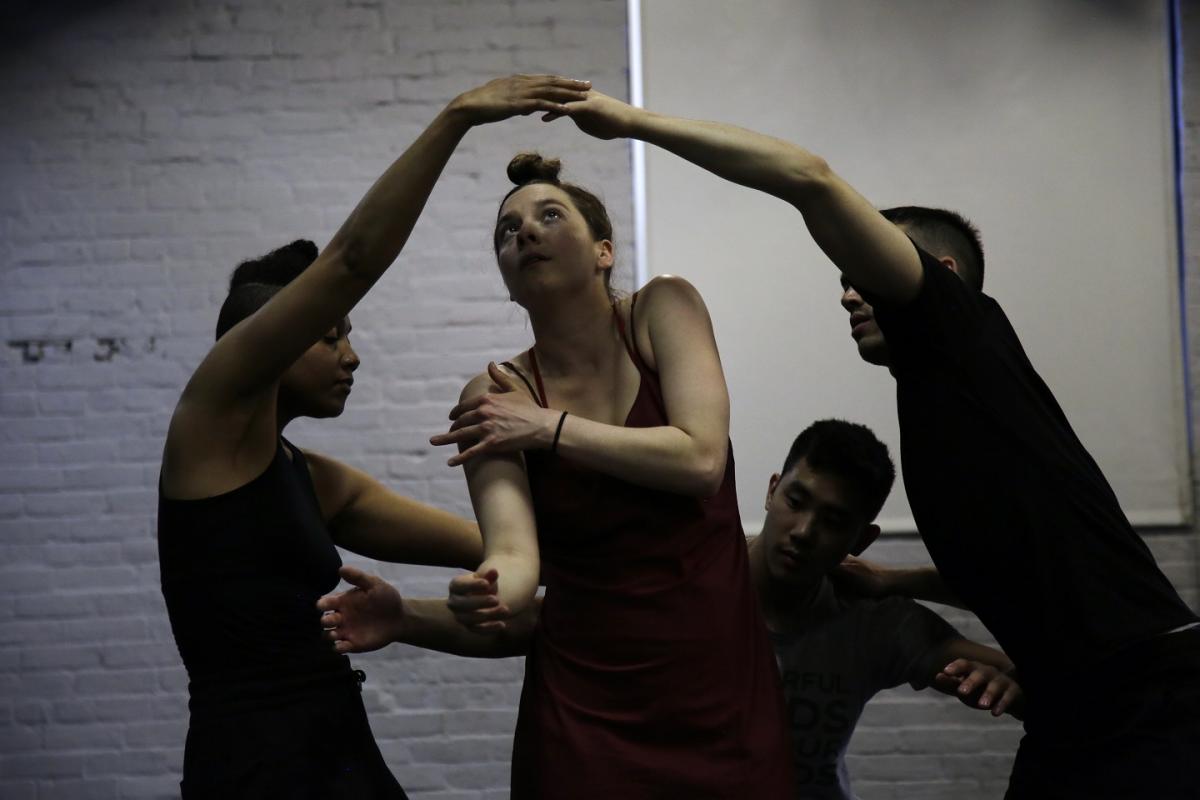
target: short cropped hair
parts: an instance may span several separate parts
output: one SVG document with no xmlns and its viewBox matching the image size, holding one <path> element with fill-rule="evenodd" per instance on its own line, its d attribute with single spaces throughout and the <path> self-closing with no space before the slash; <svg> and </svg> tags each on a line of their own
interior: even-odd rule
<svg viewBox="0 0 1200 800">
<path fill-rule="evenodd" d="M 891 490 L 895 477 L 895 467 L 886 445 L 866 426 L 838 419 L 825 419 L 815 422 L 798 435 L 786 456 L 782 474 L 786 475 L 802 457 L 814 471 L 842 479 L 856 497 L 869 520 L 874 520 Z"/>
<path fill-rule="evenodd" d="M 951 255 L 962 269 L 961 277 L 976 290 L 982 290 L 984 279 L 984 255 L 979 231 L 971 221 L 955 211 L 917 206 L 901 206 L 884 209 L 880 213 L 894 224 L 904 227 L 914 241 L 923 249 L 935 256 Z"/>
<path fill-rule="evenodd" d="M 259 258 L 245 261 L 236 267 L 231 277 L 229 292 L 219 313 L 215 334 L 215 339 L 220 339 L 227 331 L 259 309 L 284 286 L 288 284 L 316 260 L 319 248 L 309 240 L 296 240 Z"/>
</svg>

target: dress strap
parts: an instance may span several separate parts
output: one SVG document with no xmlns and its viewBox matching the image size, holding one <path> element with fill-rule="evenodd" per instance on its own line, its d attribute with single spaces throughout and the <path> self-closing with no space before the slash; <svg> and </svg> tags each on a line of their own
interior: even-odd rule
<svg viewBox="0 0 1200 800">
<path fill-rule="evenodd" d="M 612 305 L 615 321 L 623 342 L 633 362 L 641 373 L 651 372 L 634 345 L 632 333 L 634 329 L 634 315 L 639 292 L 635 292 L 631 297 L 630 314 L 630 323 L 627 331 L 626 326 L 621 316 L 616 301 Z"/>
<path fill-rule="evenodd" d="M 501 361 L 500 366 L 509 368 L 509 372 L 516 375 L 526 387 L 529 391 L 530 395 L 533 395 L 535 399 L 538 398 L 538 393 L 530 383 L 528 378 L 524 377 L 524 373 L 519 370 L 515 364 L 510 361 Z"/>
<path fill-rule="evenodd" d="M 501 362 L 501 366 L 505 367 L 515 374 L 527 387 L 531 395 L 538 401 L 544 404 L 544 400 L 535 389 L 523 372 L 510 361 Z M 532 353 L 529 354 L 532 358 Z"/>
<path fill-rule="evenodd" d="M 532 346 L 527 352 L 527 356 L 529 360 L 537 388 L 536 397 L 538 401 L 543 408 L 548 408 L 548 401 L 536 356 Z M 530 387 L 531 391 L 534 387 Z M 526 381 L 527 386 L 529 381 Z"/>
</svg>

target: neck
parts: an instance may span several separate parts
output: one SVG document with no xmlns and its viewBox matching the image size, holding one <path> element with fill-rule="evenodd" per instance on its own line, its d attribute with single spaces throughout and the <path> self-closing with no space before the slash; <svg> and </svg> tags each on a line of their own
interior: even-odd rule
<svg viewBox="0 0 1200 800">
<path fill-rule="evenodd" d="M 767 565 L 767 555 L 760 536 L 756 536 L 748 545 L 750 574 L 768 627 L 776 631 L 783 631 L 796 626 L 797 619 L 814 603 L 825 580 L 823 575 L 812 580 L 801 582 L 786 582 L 772 578 Z"/>
<path fill-rule="evenodd" d="M 612 306 L 601 285 L 596 285 L 599 290 L 591 289 L 585 293 L 568 298 L 558 298 L 540 308 L 529 310 L 538 361 L 543 373 L 560 374 L 598 367 L 611 361 L 613 348 Z"/>
</svg>

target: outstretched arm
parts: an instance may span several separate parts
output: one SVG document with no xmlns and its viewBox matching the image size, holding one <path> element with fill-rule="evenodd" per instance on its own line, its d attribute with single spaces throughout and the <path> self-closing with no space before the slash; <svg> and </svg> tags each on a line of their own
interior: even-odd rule
<svg viewBox="0 0 1200 800">
<path fill-rule="evenodd" d="M 922 277 L 920 260 L 910 240 L 815 154 L 788 142 L 731 125 L 677 118 L 638 109 L 592 90 L 584 100 L 567 102 L 568 114 L 582 131 L 601 138 L 636 138 L 663 148 L 727 180 L 774 195 L 794 205 L 800 211 L 815 241 L 854 286 L 900 304 L 916 296 Z"/>
<path fill-rule="evenodd" d="M 221 338 L 197 370 L 184 393 L 187 400 L 202 400 L 218 405 L 272 384 L 318 337 L 341 321 L 392 263 L 407 240 L 441 172 L 464 135 L 471 127 L 521 114 L 562 109 L 562 102 L 581 97 L 587 83 L 553 76 L 516 76 L 498 79 L 456 97 L 371 187 L 314 263 L 265 306 Z"/>
<path fill-rule="evenodd" d="M 828 574 L 831 579 L 852 593 L 866 597 L 882 597 L 895 595 L 947 605 L 966 610 L 970 610 L 945 584 L 939 572 L 932 566 L 908 567 L 889 567 L 858 557 L 849 555 Z"/>
<path fill-rule="evenodd" d="M 503 630 L 493 636 L 479 636 L 471 633 L 454 618 L 444 598 L 403 598 L 393 586 L 380 578 L 350 566 L 343 566 L 340 571 L 342 578 L 353 585 L 350 590 L 323 596 L 317 604 L 325 634 L 339 653 L 368 652 L 395 642 L 471 657 L 502 657 L 525 654 L 539 609 L 535 604 L 521 617 L 510 620 Z"/>
<path fill-rule="evenodd" d="M 939 691 L 957 698 L 969 707 L 990 711 L 993 716 L 1000 716 L 1006 712 L 1018 719 L 1023 719 L 1023 694 L 1014 677 L 1014 664 L 1002 651 L 963 638 L 953 637 L 935 648 L 927 663 L 944 665 L 935 667 L 929 684 Z"/>
<path fill-rule="evenodd" d="M 381 561 L 475 569 L 482 559 L 482 542 L 477 523 L 398 494 L 370 476 L 339 461 L 317 453 L 306 451 L 307 462 L 323 515 L 335 544 L 370 558 Z"/>
<path fill-rule="evenodd" d="M 487 392 L 467 398 L 450 413 L 454 421 L 449 433 L 431 437 L 433 445 L 459 444 L 463 451 L 449 461 L 453 466 L 486 454 L 550 448 L 562 420 L 556 452 L 582 465 L 643 486 L 702 497 L 714 494 L 723 482 L 728 446 L 729 400 L 709 316 L 700 294 L 685 280 L 675 277 L 659 277 L 647 284 L 639 298 L 637 325 L 644 328 L 659 376 L 669 425 L 644 428 L 610 425 L 569 414 L 564 420 L 560 409 L 541 409 L 510 379 L 493 366 L 488 371 L 500 392 Z"/>
</svg>

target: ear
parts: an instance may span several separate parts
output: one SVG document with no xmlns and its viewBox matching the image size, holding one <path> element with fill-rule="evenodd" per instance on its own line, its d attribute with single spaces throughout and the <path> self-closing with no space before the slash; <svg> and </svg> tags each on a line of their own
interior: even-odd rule
<svg viewBox="0 0 1200 800">
<path fill-rule="evenodd" d="M 599 269 L 605 270 L 609 270 L 613 268 L 615 262 L 614 257 L 614 250 L 612 242 L 606 238 L 595 243 L 597 260 L 596 265 Z"/>
<path fill-rule="evenodd" d="M 864 528 L 854 546 L 850 551 L 851 555 L 858 556 L 870 546 L 877 538 L 881 531 L 880 527 L 876 524 L 872 523 Z"/>
<path fill-rule="evenodd" d="M 961 278 L 963 278 L 962 268 L 954 258 L 950 256 L 943 256 L 938 259 L 938 261 Z"/>
<path fill-rule="evenodd" d="M 778 473 L 774 473 L 770 478 L 767 492 L 764 504 L 764 510 L 769 510 L 770 504 L 774 493 L 779 484 L 782 476 Z"/>
</svg>

